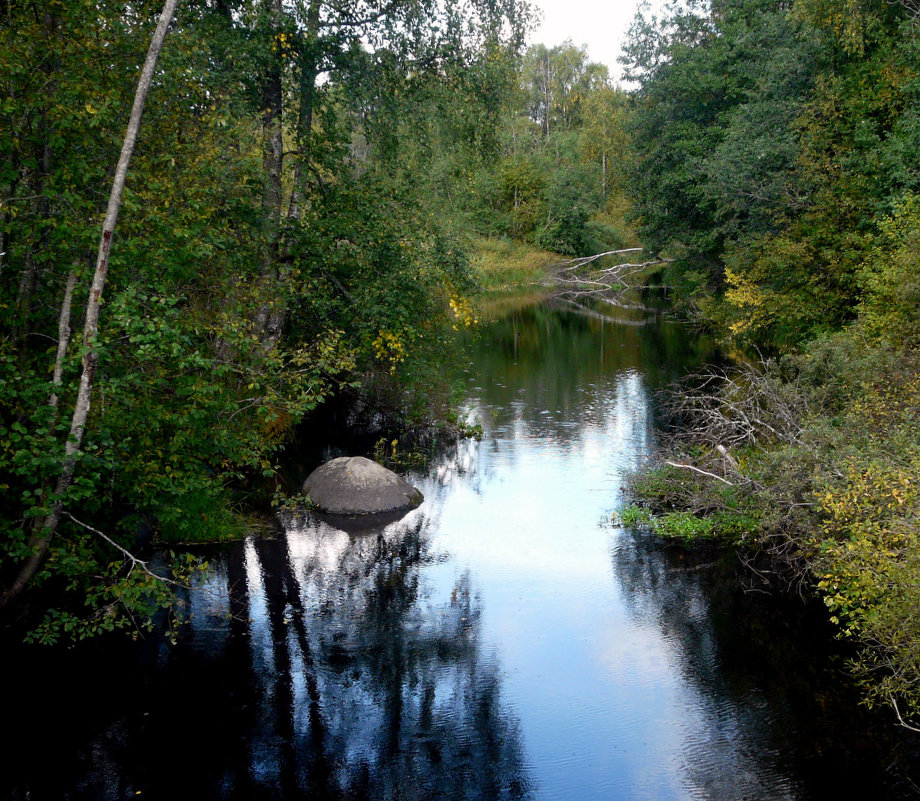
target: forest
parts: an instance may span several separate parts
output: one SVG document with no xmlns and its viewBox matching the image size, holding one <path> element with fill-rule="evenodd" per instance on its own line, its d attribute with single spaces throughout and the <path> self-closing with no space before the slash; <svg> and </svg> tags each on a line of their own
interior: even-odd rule
<svg viewBox="0 0 920 801">
<path fill-rule="evenodd" d="M 245 534 L 249 507 L 286 504 L 278 479 L 279 455 L 324 408 L 343 408 L 354 422 L 398 430 L 461 430 L 444 366 L 457 347 L 455 329 L 476 327 L 490 266 L 507 245 L 576 257 L 640 244 L 667 263 L 660 275 L 680 312 L 719 337 L 729 364 L 687 379 L 663 401 L 669 428 L 663 461 L 636 476 L 624 521 L 691 546 L 713 542 L 740 548 L 757 572 L 822 600 L 840 635 L 854 644 L 853 672 L 869 703 L 890 704 L 904 724 L 920 715 L 920 353 L 920 10 L 912 0 L 689 0 L 639 14 L 624 53 L 624 87 L 574 43 L 526 46 L 534 11 L 522 0 L 188 0 L 167 14 L 158 0 L 1 0 L 0 5 L 0 492 L 1 613 L 33 643 L 150 629 L 174 600 L 173 588 L 206 567 L 181 546 Z M 108 215 L 139 75 L 159 23 L 163 40 L 114 223 Z"/>
</svg>

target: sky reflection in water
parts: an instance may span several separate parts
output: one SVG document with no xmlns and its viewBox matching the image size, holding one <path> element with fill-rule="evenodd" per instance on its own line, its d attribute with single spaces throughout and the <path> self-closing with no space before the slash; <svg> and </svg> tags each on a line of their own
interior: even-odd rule
<svg viewBox="0 0 920 801">
<path fill-rule="evenodd" d="M 861 711 L 814 644 L 827 635 L 788 621 L 802 609 L 742 593 L 732 567 L 703 565 L 610 525 L 627 474 L 648 456 L 653 438 L 651 391 L 712 355 L 709 345 L 653 314 L 632 313 L 628 324 L 537 307 L 490 325 L 478 340 L 469 376 L 468 414 L 484 427 L 482 442 L 463 441 L 415 480 L 427 498 L 419 510 L 378 532 L 354 537 L 304 513 L 285 518 L 285 536 L 274 541 L 252 539 L 225 549 L 203 591 L 189 594 L 194 621 L 177 646 L 150 645 L 136 663 L 141 679 L 134 707 L 119 706 L 117 686 L 94 687 L 95 710 L 49 743 L 68 755 L 53 775 L 42 775 L 26 748 L 0 790 L 4 798 L 178 798 L 257 799 L 707 799 L 899 798 L 901 787 L 884 771 L 902 746 Z M 93 666 L 69 669 L 70 680 L 101 684 Z M 63 680 L 56 714 L 67 715 L 75 692 Z"/>
</svg>

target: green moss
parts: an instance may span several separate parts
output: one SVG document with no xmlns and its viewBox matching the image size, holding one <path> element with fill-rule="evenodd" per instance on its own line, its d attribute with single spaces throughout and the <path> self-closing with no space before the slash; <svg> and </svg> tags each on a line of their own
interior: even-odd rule
<svg viewBox="0 0 920 801">
<path fill-rule="evenodd" d="M 631 504 L 623 509 L 617 516 L 623 525 L 630 528 L 646 528 L 663 538 L 681 543 L 688 546 L 702 542 L 717 543 L 725 545 L 739 544 L 752 532 L 757 531 L 760 521 L 754 514 L 719 511 L 701 517 L 688 511 L 669 511 L 655 515 L 649 508 L 635 504 Z"/>
</svg>

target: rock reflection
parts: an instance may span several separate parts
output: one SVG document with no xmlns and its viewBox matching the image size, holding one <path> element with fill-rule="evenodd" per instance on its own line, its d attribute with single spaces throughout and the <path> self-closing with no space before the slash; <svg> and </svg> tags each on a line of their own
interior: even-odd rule
<svg viewBox="0 0 920 801">
<path fill-rule="evenodd" d="M 286 519 L 284 537 L 209 548 L 213 573 L 186 599 L 193 619 L 174 646 L 164 639 L 38 653 L 18 647 L 0 661 L 6 715 L 18 728 L 0 769 L 0 798 L 18 801 L 149 798 L 240 799 L 556 799 L 563 801 L 726 799 L 888 799 L 909 796 L 907 780 L 892 780 L 891 764 L 916 765 L 897 730 L 859 709 L 820 646 L 830 635 L 777 597 L 743 595 L 735 572 L 603 527 L 627 472 L 641 462 L 652 446 L 650 390 L 711 355 L 703 342 L 661 318 L 642 326 L 535 307 L 483 328 L 469 373 L 468 413 L 485 429 L 483 442 L 465 441 L 441 455 L 426 475 L 415 475 L 427 501 L 401 522 L 356 536 L 307 515 Z"/>
<path fill-rule="evenodd" d="M 377 534 L 355 537 L 307 515 L 288 519 L 285 539 L 246 543 L 244 568 L 237 564 L 227 574 L 248 579 L 231 583 L 230 604 L 238 613 L 248 605 L 250 660 L 258 714 L 250 743 L 248 782 L 285 798 L 376 798 L 521 799 L 529 795 L 518 726 L 500 703 L 500 683 L 496 667 L 480 650 L 478 635 L 479 604 L 467 574 L 461 576 L 442 604 L 427 597 L 419 581 L 419 568 L 435 559 L 428 551 L 424 518 L 414 513 L 409 522 L 391 525 Z"/>
</svg>

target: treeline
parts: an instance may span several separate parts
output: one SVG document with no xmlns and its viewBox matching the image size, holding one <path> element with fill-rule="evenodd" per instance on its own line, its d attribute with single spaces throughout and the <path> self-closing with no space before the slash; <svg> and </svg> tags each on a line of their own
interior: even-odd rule
<svg viewBox="0 0 920 801">
<path fill-rule="evenodd" d="M 626 219 L 626 162 L 628 155 L 624 122 L 627 109 L 627 94 L 612 86 L 606 66 L 589 61 L 586 50 L 566 42 L 552 48 L 538 43 L 528 49 L 521 64 L 518 82 L 506 98 L 498 129 L 500 148 L 497 157 L 473 173 L 465 208 L 460 209 L 469 228 L 485 235 L 507 237 L 563 254 L 583 256 L 618 247 L 633 236 Z"/>
<path fill-rule="evenodd" d="M 639 83 L 630 133 L 636 155 L 634 187 L 643 243 L 676 257 L 671 276 L 707 316 L 744 338 L 781 347 L 794 344 L 862 317 L 877 334 L 894 332 L 900 340 L 917 326 L 910 279 L 884 255 L 898 250 L 898 231 L 914 225 L 913 198 L 918 188 L 917 148 L 920 131 L 917 19 L 908 4 L 870 1 L 718 2 L 692 2 L 674 7 L 666 19 L 645 21 L 633 30 L 627 76 Z"/>
<path fill-rule="evenodd" d="M 869 701 L 890 703 L 903 719 L 920 714 L 920 526 L 920 160 L 920 17 L 915 3 L 883 0 L 715 0 L 708 4 L 690 0 L 637 23 L 627 55 L 629 77 L 637 83 L 629 129 L 634 158 L 631 180 L 640 235 L 644 244 L 673 258 L 668 275 L 683 301 L 722 332 L 726 341 L 762 348 L 760 363 L 715 373 L 674 393 L 669 405 L 674 428 L 667 465 L 639 478 L 636 489 L 648 508 L 629 510 L 627 519 L 649 521 L 660 533 L 685 539 L 720 538 L 772 556 L 768 566 L 820 593 L 833 623 L 862 649 L 852 665 Z"/>
<path fill-rule="evenodd" d="M 273 456 L 305 415 L 338 392 L 376 393 L 398 417 L 425 420 L 445 411 L 431 375 L 455 325 L 471 323 L 474 281 L 462 241 L 439 201 L 452 184 L 430 197 L 431 176 L 494 161 L 500 151 L 497 98 L 517 88 L 517 68 L 530 9 L 515 0 L 453 2 L 348 0 L 196 0 L 181 3 L 166 38 L 145 111 L 114 238 L 97 333 L 84 342 L 82 332 L 103 214 L 141 65 L 160 10 L 158 1 L 6 0 L 0 6 L 0 562 L 5 614 L 25 610 L 35 638 L 45 640 L 149 624 L 171 589 L 153 575 L 165 571 L 124 557 L 152 534 L 164 542 L 210 539 L 234 528 L 231 487 L 274 470 Z M 98 358 L 88 418 L 67 492 L 55 494 L 86 350 Z M 58 602 L 42 619 L 35 600 L 40 590 Z M 47 543 L 49 515 L 57 508 L 60 520 Z"/>
<path fill-rule="evenodd" d="M 487 106 L 472 107 L 457 96 L 462 87 L 434 96 L 417 94 L 405 97 L 400 109 L 403 161 L 412 181 L 424 187 L 426 202 L 466 235 L 500 237 L 571 255 L 589 255 L 632 238 L 631 228 L 626 222 L 627 144 L 624 123 L 628 101 L 627 94 L 613 86 L 606 66 L 589 61 L 586 50 L 568 41 L 556 46 L 533 45 L 512 61 L 496 52 L 486 59 L 491 72 L 481 75 L 482 90 L 490 96 Z M 446 133 L 443 125 L 456 113 L 456 121 Z M 464 75 L 464 83 L 475 77 Z"/>
</svg>

